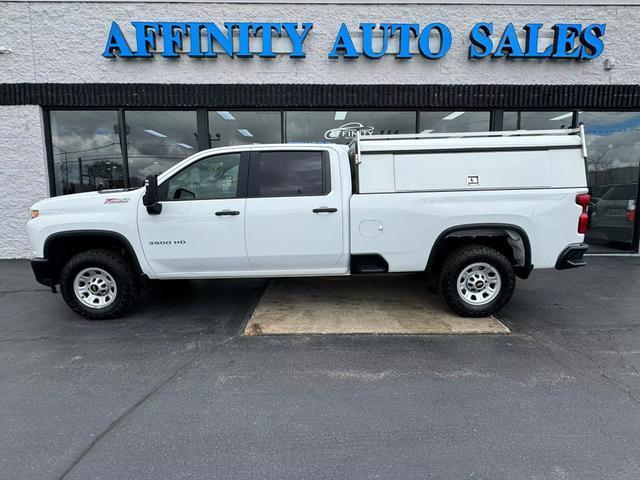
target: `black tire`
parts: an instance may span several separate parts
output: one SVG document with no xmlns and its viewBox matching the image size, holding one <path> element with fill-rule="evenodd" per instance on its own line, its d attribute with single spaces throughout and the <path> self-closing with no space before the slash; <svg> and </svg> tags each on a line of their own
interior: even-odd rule
<svg viewBox="0 0 640 480">
<path fill-rule="evenodd" d="M 132 306 L 138 295 L 140 286 L 135 272 L 130 263 L 126 258 L 114 251 L 102 249 L 95 249 L 79 253 L 71 258 L 64 266 L 60 275 L 60 289 L 62 296 L 69 307 L 78 314 L 90 320 L 102 320 L 119 318 Z M 105 307 L 95 308 L 87 306 L 79 299 L 74 290 L 74 281 L 79 272 L 88 268 L 99 268 L 108 273 L 116 284 L 117 289 L 114 300 Z"/>
<path fill-rule="evenodd" d="M 512 296 L 515 288 L 516 278 L 512 264 L 503 254 L 492 248 L 480 245 L 469 245 L 454 250 L 445 260 L 442 267 L 440 278 L 441 291 L 448 305 L 459 315 L 465 317 L 483 317 L 495 314 L 508 303 Z M 494 297 L 487 303 L 479 305 L 471 303 L 464 298 L 458 291 L 458 279 L 462 272 L 474 263 L 486 263 L 498 272 L 500 279 L 500 285 Z M 478 296 L 478 301 L 484 301 Z"/>
</svg>

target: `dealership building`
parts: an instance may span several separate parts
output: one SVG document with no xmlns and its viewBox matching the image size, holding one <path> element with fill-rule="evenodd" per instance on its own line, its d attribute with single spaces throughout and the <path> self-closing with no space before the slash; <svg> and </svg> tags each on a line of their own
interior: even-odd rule
<svg viewBox="0 0 640 480">
<path fill-rule="evenodd" d="M 343 3 L 319 0 L 313 2 L 176 0 L 172 2 L 35 0 L 0 2 L 0 259 L 30 256 L 25 227 L 31 205 L 41 198 L 93 190 L 140 186 L 147 175 L 158 173 L 199 150 L 228 145 L 282 142 L 349 142 L 358 130 L 366 133 L 426 133 L 571 128 L 584 123 L 588 148 L 587 168 L 592 197 L 590 230 L 586 238 L 595 253 L 637 253 L 639 244 L 638 185 L 640 177 L 640 6 L 631 2 L 479 1 L 407 1 L 399 3 L 372 0 Z"/>
</svg>

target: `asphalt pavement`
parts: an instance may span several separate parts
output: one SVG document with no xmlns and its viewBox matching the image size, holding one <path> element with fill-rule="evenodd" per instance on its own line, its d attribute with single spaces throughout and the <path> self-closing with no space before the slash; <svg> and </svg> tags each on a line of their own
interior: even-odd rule
<svg viewBox="0 0 640 480">
<path fill-rule="evenodd" d="M 640 258 L 590 258 L 588 267 L 571 271 L 535 271 L 528 281 L 518 281 L 514 299 L 498 317 L 514 332 L 510 335 L 387 336 L 381 335 L 244 337 L 239 334 L 266 286 L 265 280 L 235 281 L 163 282 L 146 291 L 137 306 L 125 319 L 92 323 L 70 312 L 60 297 L 34 281 L 26 261 L 0 261 L 0 479 L 317 479 L 600 479 L 636 479 L 640 477 Z"/>
</svg>

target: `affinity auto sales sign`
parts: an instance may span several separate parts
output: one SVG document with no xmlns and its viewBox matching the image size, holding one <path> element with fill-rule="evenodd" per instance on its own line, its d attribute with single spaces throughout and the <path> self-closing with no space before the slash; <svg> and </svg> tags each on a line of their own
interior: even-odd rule
<svg viewBox="0 0 640 480">
<path fill-rule="evenodd" d="M 112 22 L 103 54 L 105 58 L 151 58 L 157 55 L 167 58 L 177 58 L 183 55 L 194 58 L 215 58 L 222 54 L 232 58 L 275 58 L 274 37 L 285 38 L 289 43 L 286 55 L 292 58 L 304 58 L 306 42 L 314 23 L 226 22 L 219 24 L 208 22 L 167 22 L 137 21 L 131 23 L 135 34 L 130 38 L 126 37 L 118 23 Z M 519 31 L 511 22 L 502 31 L 496 31 L 492 22 L 480 22 L 472 26 L 468 33 L 468 57 L 474 59 L 490 58 L 559 59 L 573 59 L 588 60 L 600 56 L 604 49 L 605 24 L 557 23 L 547 28 L 541 23 L 527 23 Z M 353 40 L 355 36 L 343 22 L 338 30 L 331 49 L 327 54 L 328 58 L 354 59 L 363 56 L 370 59 L 377 59 L 389 54 L 401 60 L 418 56 L 431 60 L 443 58 L 451 48 L 453 33 L 445 23 L 434 22 L 422 26 L 416 23 L 360 23 L 357 42 Z M 540 41 L 543 36 L 552 38 L 551 42 Z M 252 42 L 257 40 L 259 48 L 251 48 Z M 393 40 L 394 48 L 389 47 Z"/>
</svg>

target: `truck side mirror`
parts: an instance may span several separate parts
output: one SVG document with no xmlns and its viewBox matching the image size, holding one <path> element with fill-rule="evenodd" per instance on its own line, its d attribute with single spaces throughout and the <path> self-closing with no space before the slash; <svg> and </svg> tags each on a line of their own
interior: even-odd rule
<svg viewBox="0 0 640 480">
<path fill-rule="evenodd" d="M 159 201 L 159 192 L 157 180 L 157 176 L 153 175 L 148 175 L 145 180 L 145 193 L 143 197 L 143 203 L 146 207 L 148 214 L 152 215 L 156 215 L 161 213 L 162 209 L 162 205 Z"/>
</svg>

